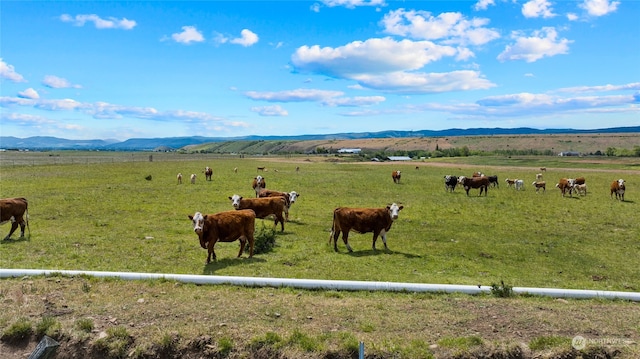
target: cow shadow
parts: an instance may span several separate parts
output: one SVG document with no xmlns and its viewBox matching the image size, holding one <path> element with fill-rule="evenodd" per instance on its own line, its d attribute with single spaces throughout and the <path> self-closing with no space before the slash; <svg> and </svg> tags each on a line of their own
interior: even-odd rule
<svg viewBox="0 0 640 359">
<path fill-rule="evenodd" d="M 7 239 L 4 239 L 0 240 L 0 245 L 4 245 L 17 244 L 22 242 L 26 242 L 30 241 L 30 237 L 24 236 L 26 237 L 20 237 L 16 239 L 11 238 Z"/>
<path fill-rule="evenodd" d="M 419 255 L 390 250 L 380 249 L 375 250 L 371 249 L 367 249 L 369 250 L 364 250 L 344 253 L 350 256 L 358 258 L 359 257 L 364 257 L 382 255 L 401 255 L 407 258 L 420 258 L 421 256 Z"/>
<path fill-rule="evenodd" d="M 232 266 L 249 264 L 254 263 L 262 263 L 267 261 L 261 258 L 258 258 L 255 256 L 249 259 L 246 255 L 240 258 L 222 258 L 205 265 L 202 272 L 203 275 L 210 275 L 215 274 L 216 271 Z"/>
</svg>

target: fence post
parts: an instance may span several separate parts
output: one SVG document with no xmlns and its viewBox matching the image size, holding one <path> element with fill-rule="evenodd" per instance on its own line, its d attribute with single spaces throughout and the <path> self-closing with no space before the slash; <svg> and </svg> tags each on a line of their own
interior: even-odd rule
<svg viewBox="0 0 640 359">
<path fill-rule="evenodd" d="M 361 341 L 359 344 L 359 359 L 363 359 L 365 358 L 364 353 L 364 342 Z"/>
</svg>

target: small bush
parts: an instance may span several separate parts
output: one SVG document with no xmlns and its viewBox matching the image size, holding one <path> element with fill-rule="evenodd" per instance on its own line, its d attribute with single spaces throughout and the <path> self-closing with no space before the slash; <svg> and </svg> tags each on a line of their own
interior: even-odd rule
<svg viewBox="0 0 640 359">
<path fill-rule="evenodd" d="M 276 230 L 273 228 L 267 228 L 263 223 L 262 227 L 257 230 L 254 235 L 254 254 L 259 254 L 266 253 L 272 250 L 275 245 L 276 234 Z M 245 249 L 245 252 L 249 250 L 248 245 Z"/>
<path fill-rule="evenodd" d="M 313 352 L 317 351 L 321 349 L 321 345 L 318 341 L 296 329 L 291 335 L 288 341 L 289 344 L 297 346 L 304 350 L 308 352 Z"/>
<path fill-rule="evenodd" d="M 132 339 L 125 327 L 119 326 L 108 328 L 106 332 L 108 336 L 97 340 L 93 343 L 97 350 L 104 351 L 108 357 L 119 358 L 124 358 L 127 354 L 127 350 L 132 341 Z"/>
<path fill-rule="evenodd" d="M 41 319 L 41 321 L 36 324 L 35 332 L 37 336 L 42 336 L 46 335 L 51 337 L 55 337 L 57 333 L 61 330 L 61 325 L 54 317 L 46 316 Z"/>
<path fill-rule="evenodd" d="M 22 340 L 29 337 L 33 332 L 32 323 L 26 318 L 20 318 L 8 328 L 4 331 L 0 337 L 1 340 L 9 342 L 18 341 Z"/>
<path fill-rule="evenodd" d="M 268 332 L 262 337 L 252 339 L 250 346 L 254 349 L 259 349 L 264 347 L 277 346 L 284 340 L 276 333 L 272 332 Z"/>
<path fill-rule="evenodd" d="M 505 284 L 502 280 L 500 285 L 496 284 L 495 283 L 491 285 L 491 293 L 494 297 L 503 298 L 509 298 L 514 296 L 513 287 Z"/>
<path fill-rule="evenodd" d="M 92 320 L 88 318 L 81 318 L 76 321 L 75 326 L 80 330 L 84 332 L 89 333 L 94 329 L 94 325 L 93 320 Z"/>
<path fill-rule="evenodd" d="M 227 357 L 231 352 L 233 350 L 234 344 L 231 338 L 225 337 L 221 337 L 218 341 L 218 346 L 219 350 L 218 351 L 223 357 Z"/>
</svg>

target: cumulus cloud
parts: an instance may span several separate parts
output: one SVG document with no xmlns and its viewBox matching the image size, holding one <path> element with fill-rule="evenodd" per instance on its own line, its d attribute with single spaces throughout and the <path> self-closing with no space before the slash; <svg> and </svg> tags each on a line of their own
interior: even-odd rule
<svg viewBox="0 0 640 359">
<path fill-rule="evenodd" d="M 564 88 L 559 89 L 558 91 L 561 92 L 584 93 L 582 92 L 600 92 L 621 91 L 640 90 L 640 82 L 631 83 L 622 85 L 612 85 L 610 84 L 598 86 L 584 86 Z"/>
<path fill-rule="evenodd" d="M 175 33 L 171 35 L 171 38 L 178 43 L 189 44 L 193 42 L 204 42 L 204 37 L 201 32 L 197 30 L 195 26 L 183 26 L 182 29 L 183 31 L 179 33 Z"/>
<path fill-rule="evenodd" d="M 313 89 L 297 89 L 292 90 L 273 92 L 264 92 L 248 91 L 244 95 L 253 100 L 259 100 L 271 102 L 317 102 L 326 106 L 339 107 L 363 106 L 376 104 L 385 101 L 384 96 L 367 96 L 345 97 L 343 92 L 339 91 L 332 91 Z"/>
<path fill-rule="evenodd" d="M 253 45 L 259 41 L 259 39 L 258 35 L 251 31 L 247 29 L 243 29 L 241 32 L 241 37 L 237 38 L 231 40 L 231 43 L 242 45 L 242 46 L 247 47 Z"/>
<path fill-rule="evenodd" d="M 489 24 L 489 20 L 485 18 L 479 18 L 467 19 L 463 14 L 455 12 L 442 13 L 437 16 L 433 16 L 430 12 L 411 10 L 399 9 L 386 14 L 380 23 L 386 33 L 398 36 L 409 37 L 413 39 L 426 40 L 439 40 L 446 44 L 482 45 L 487 43 L 500 37 L 499 33 L 492 29 L 485 27 Z"/>
<path fill-rule="evenodd" d="M 322 4 L 328 7 L 337 7 L 339 6 L 348 8 L 353 9 L 357 7 L 368 6 L 386 6 L 385 0 L 321 0 Z"/>
<path fill-rule="evenodd" d="M 530 18 L 536 18 L 541 17 L 546 18 L 550 18 L 555 16 L 551 7 L 551 3 L 546 0 L 531 0 L 523 4 L 522 9 L 522 13 L 525 17 Z"/>
<path fill-rule="evenodd" d="M 51 124 L 55 122 L 44 117 L 35 115 L 6 112 L 0 113 L 0 117 L 3 121 L 7 121 L 15 123 L 21 125 L 30 125 Z"/>
<path fill-rule="evenodd" d="M 88 22 L 92 22 L 97 29 L 119 29 L 130 30 L 134 28 L 137 24 L 135 20 L 129 20 L 125 18 L 119 19 L 111 17 L 104 19 L 95 14 L 81 14 L 74 16 L 68 14 L 64 14 L 60 16 L 60 21 L 72 23 L 76 26 L 84 26 Z"/>
<path fill-rule="evenodd" d="M 39 95 L 37 91 L 32 88 L 29 88 L 25 90 L 18 93 L 18 97 L 30 99 L 38 99 L 39 97 Z"/>
<path fill-rule="evenodd" d="M 503 52 L 499 54 L 497 58 L 499 61 L 516 60 L 524 60 L 527 62 L 534 62 L 545 57 L 549 57 L 561 54 L 567 54 L 569 49 L 569 44 L 573 42 L 565 38 L 560 39 L 554 27 L 545 27 L 540 30 L 534 31 L 530 37 L 522 36 L 518 33 L 513 33 L 512 38 L 516 42 L 512 45 L 508 45 Z"/>
<path fill-rule="evenodd" d="M 82 86 L 75 84 L 70 83 L 68 80 L 52 75 L 48 75 L 43 78 L 42 84 L 50 88 L 81 88 Z"/>
<path fill-rule="evenodd" d="M 478 11 L 482 10 L 486 10 L 489 6 L 491 6 L 495 5 L 495 1 L 493 0 L 479 0 L 474 6 L 474 10 Z"/>
<path fill-rule="evenodd" d="M 462 70 L 449 72 L 441 73 L 424 73 L 402 72 L 394 72 L 377 75 L 367 74 L 358 75 L 354 78 L 366 87 L 391 92 L 408 94 L 435 93 L 493 88 L 495 84 L 483 77 L 478 71 Z"/>
<path fill-rule="evenodd" d="M 255 112 L 262 116 L 288 116 L 288 112 L 285 109 L 278 105 L 273 106 L 253 107 L 252 106 L 251 111 Z"/>
<path fill-rule="evenodd" d="M 0 59 L 0 78 L 9 80 L 10 81 L 18 83 L 19 82 L 26 82 L 26 81 L 23 76 L 15 71 L 14 66 L 11 65 L 6 63 L 1 57 Z"/>
<path fill-rule="evenodd" d="M 598 0 L 585 0 L 579 5 L 582 9 L 586 10 L 589 15 L 598 17 L 606 15 L 617 10 L 618 5 L 620 5 L 620 1 Z"/>
</svg>

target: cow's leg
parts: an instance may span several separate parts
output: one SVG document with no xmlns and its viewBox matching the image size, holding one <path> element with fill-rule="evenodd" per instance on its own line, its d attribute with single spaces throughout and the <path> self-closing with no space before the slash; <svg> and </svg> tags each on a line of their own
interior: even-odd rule
<svg viewBox="0 0 640 359">
<path fill-rule="evenodd" d="M 348 236 L 349 230 L 343 230 L 343 234 L 342 237 L 343 241 L 345 244 L 349 252 L 353 252 L 353 251 L 348 242 Z M 337 250 L 337 245 L 335 248 L 336 252 Z"/>
<path fill-rule="evenodd" d="M 276 228 L 279 221 L 281 225 L 281 232 L 284 232 L 284 219 L 282 215 L 282 213 L 278 213 L 280 214 L 275 215 L 275 220 L 274 225 Z"/>
<path fill-rule="evenodd" d="M 216 255 L 214 249 L 214 247 L 216 240 L 210 240 L 208 246 L 208 253 L 207 262 L 205 263 L 209 264 L 211 261 L 212 258 L 214 262 L 215 261 L 217 260 Z"/>
<path fill-rule="evenodd" d="M 247 236 L 247 240 L 249 244 L 249 258 L 252 258 L 254 253 L 254 238 L 252 234 L 249 236 Z"/>
<path fill-rule="evenodd" d="M 9 240 L 12 235 L 18 227 L 18 222 L 13 219 L 12 217 L 11 228 L 9 234 L 2 240 Z M 22 232 L 23 232 L 22 236 L 24 236 L 24 228 L 23 226 Z"/>
<path fill-rule="evenodd" d="M 285 217 L 285 221 L 289 222 L 289 209 L 286 205 L 284 208 Z"/>
<path fill-rule="evenodd" d="M 238 258 L 242 256 L 242 254 L 244 251 L 246 243 L 246 239 L 244 237 L 240 237 L 240 248 L 237 258 L 238 256 Z"/>
</svg>

